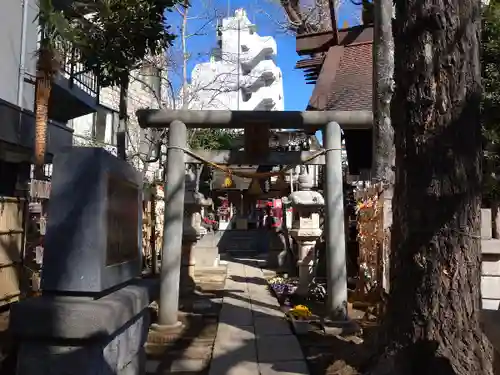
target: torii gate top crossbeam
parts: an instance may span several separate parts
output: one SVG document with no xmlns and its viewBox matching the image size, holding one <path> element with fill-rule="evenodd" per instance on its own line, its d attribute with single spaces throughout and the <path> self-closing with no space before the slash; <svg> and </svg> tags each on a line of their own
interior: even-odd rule
<svg viewBox="0 0 500 375">
<path fill-rule="evenodd" d="M 336 122 L 344 129 L 368 129 L 372 127 L 373 115 L 371 111 L 246 111 L 212 110 L 176 110 L 142 109 L 136 112 L 140 128 L 166 128 L 175 120 L 182 121 L 188 128 L 243 128 L 247 125 L 258 124 L 265 124 L 271 128 L 278 129 L 287 128 L 311 130 L 318 130 L 330 122 Z"/>
</svg>

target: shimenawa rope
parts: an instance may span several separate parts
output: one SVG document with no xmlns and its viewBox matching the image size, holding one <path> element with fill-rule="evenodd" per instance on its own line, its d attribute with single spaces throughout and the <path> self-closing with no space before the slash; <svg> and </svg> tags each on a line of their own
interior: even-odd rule
<svg viewBox="0 0 500 375">
<path fill-rule="evenodd" d="M 175 146 L 168 146 L 167 149 L 175 149 L 183 151 L 184 153 L 205 164 L 226 173 L 229 176 L 235 176 L 244 178 L 255 179 L 264 179 L 277 176 L 283 175 L 291 169 L 297 165 L 288 165 L 278 171 L 272 172 L 252 172 L 236 171 L 227 166 L 218 164 L 206 159 L 186 148 Z M 324 154 L 329 151 L 338 151 L 342 149 L 336 148 L 331 148 L 329 149 L 324 149 L 317 152 L 300 161 L 299 165 L 307 163 Z"/>
</svg>

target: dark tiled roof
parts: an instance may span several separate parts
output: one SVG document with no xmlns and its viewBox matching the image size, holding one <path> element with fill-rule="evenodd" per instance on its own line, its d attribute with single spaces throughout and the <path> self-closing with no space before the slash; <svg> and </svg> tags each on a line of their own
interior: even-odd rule
<svg viewBox="0 0 500 375">
<path fill-rule="evenodd" d="M 314 56 L 300 60 L 297 62 L 295 68 L 300 69 L 305 69 L 313 67 L 315 67 L 322 64 L 325 58 L 325 53 L 319 53 Z"/>
<path fill-rule="evenodd" d="M 336 74 L 328 100 L 327 109 L 347 111 L 352 110 L 372 110 L 372 43 L 363 43 L 359 44 L 345 46 L 339 69 Z"/>
</svg>

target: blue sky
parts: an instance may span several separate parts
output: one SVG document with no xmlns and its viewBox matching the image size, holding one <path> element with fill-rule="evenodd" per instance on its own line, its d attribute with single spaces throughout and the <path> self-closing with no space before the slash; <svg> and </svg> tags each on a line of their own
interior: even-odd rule
<svg viewBox="0 0 500 375">
<path fill-rule="evenodd" d="M 187 38 L 187 49 L 190 54 L 188 74 L 197 62 L 208 61 L 209 52 L 216 44 L 215 26 L 216 22 L 216 15 L 223 17 L 234 14 L 234 9 L 245 8 L 250 19 L 257 27 L 257 33 L 262 36 L 272 36 L 276 39 L 278 47 L 277 64 L 283 72 L 285 110 L 305 110 L 314 85 L 306 85 L 302 71 L 294 69 L 295 65 L 299 58 L 295 50 L 295 37 L 284 30 L 280 23 L 285 20 L 284 14 L 277 0 L 191 0 L 192 5 L 188 12 L 188 34 L 194 33 L 199 34 Z M 338 23 L 340 27 L 347 21 L 351 25 L 355 24 L 354 15 L 359 12 L 359 6 L 353 5 L 350 0 L 343 0 L 338 17 Z M 167 20 L 171 26 L 174 33 L 178 33 L 181 18 L 177 11 L 167 15 Z M 180 73 L 172 74 L 170 78 L 177 88 L 180 82 Z M 180 40 L 177 40 L 171 53 L 180 56 Z"/>
</svg>

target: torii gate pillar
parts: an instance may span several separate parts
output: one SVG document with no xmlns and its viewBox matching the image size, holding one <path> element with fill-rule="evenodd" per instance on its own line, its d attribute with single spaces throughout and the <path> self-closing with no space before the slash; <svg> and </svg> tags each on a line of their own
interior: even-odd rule
<svg viewBox="0 0 500 375">
<path fill-rule="evenodd" d="M 182 255 L 182 244 L 184 209 L 185 181 L 185 157 L 183 149 L 187 143 L 187 131 L 186 126 L 182 121 L 175 120 L 170 123 L 168 138 L 167 163 L 166 177 L 164 183 L 165 200 L 163 237 L 160 279 L 160 291 L 158 321 L 158 326 L 167 328 L 179 326 L 178 315 L 181 259 Z"/>
<path fill-rule="evenodd" d="M 324 128 L 323 133 L 323 140 L 326 151 L 325 181 L 324 186 L 325 208 L 325 225 L 324 232 L 326 243 L 327 279 L 327 307 L 331 319 L 336 320 L 347 320 L 347 281 L 344 218 L 343 182 L 342 173 L 341 146 L 341 129 L 338 123 L 334 122 L 328 122 Z"/>
</svg>

